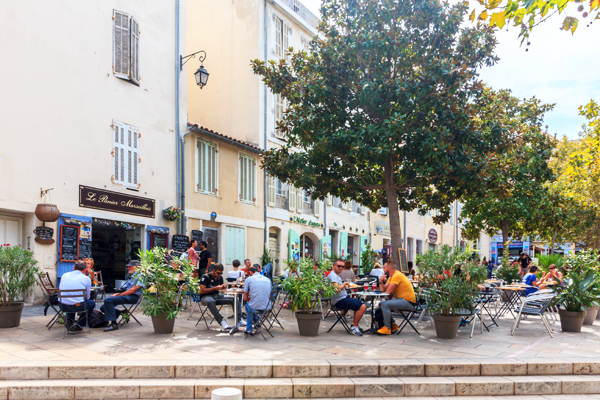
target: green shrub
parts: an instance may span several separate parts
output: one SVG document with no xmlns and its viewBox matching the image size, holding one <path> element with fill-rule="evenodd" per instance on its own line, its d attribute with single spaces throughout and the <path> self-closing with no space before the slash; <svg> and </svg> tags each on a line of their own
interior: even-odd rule
<svg viewBox="0 0 600 400">
<path fill-rule="evenodd" d="M 37 266 L 37 261 L 33 257 L 33 252 L 27 250 L 19 246 L 14 246 L 2 245 L 0 248 L 0 306 L 5 307 L 11 306 L 18 298 L 24 294 L 28 295 L 32 293 L 34 285 L 37 283 L 36 279 L 42 272 Z"/>
<path fill-rule="evenodd" d="M 290 295 L 289 307 L 293 312 L 298 311 L 302 311 L 310 313 L 316 312 L 319 303 L 318 301 L 320 297 L 326 298 L 330 298 L 336 291 L 331 282 L 324 277 L 324 273 L 331 269 L 331 264 L 328 260 L 324 260 L 316 270 L 314 260 L 307 258 L 303 258 L 297 264 L 288 263 L 291 269 L 297 265 L 298 275 L 290 276 L 283 282 L 283 287 Z"/>
</svg>

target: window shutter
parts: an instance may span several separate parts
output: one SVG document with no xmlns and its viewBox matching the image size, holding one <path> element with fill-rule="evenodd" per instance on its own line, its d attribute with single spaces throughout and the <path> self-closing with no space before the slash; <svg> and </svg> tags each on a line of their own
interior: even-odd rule
<svg viewBox="0 0 600 400">
<path fill-rule="evenodd" d="M 303 213 L 304 193 L 304 190 L 300 188 L 297 188 L 297 195 L 296 212 L 299 213 Z"/>
<path fill-rule="evenodd" d="M 113 141 L 113 156 L 114 160 L 113 167 L 113 182 L 118 183 L 123 183 L 125 179 L 125 168 L 124 164 L 125 146 L 125 125 L 117 121 L 113 121 L 113 130 L 114 134 Z"/>
<path fill-rule="evenodd" d="M 319 200 L 315 200 L 314 203 L 314 211 L 313 209 L 314 215 L 315 217 L 319 218 L 320 216 L 321 201 Z"/>
<path fill-rule="evenodd" d="M 256 203 L 256 179 L 255 174 L 256 162 L 254 158 L 243 155 L 240 155 L 239 160 L 239 200 L 243 202 L 252 203 Z"/>
<path fill-rule="evenodd" d="M 217 194 L 217 151 L 216 146 L 204 141 L 198 141 L 197 144 L 198 151 L 197 170 L 197 190 L 202 193 L 213 194 Z"/>
<path fill-rule="evenodd" d="M 295 186 L 291 185 L 289 185 L 289 191 L 288 195 L 289 199 L 289 211 L 296 211 L 296 205 L 297 199 L 296 190 Z"/>
<path fill-rule="evenodd" d="M 282 48 L 283 42 L 282 44 L 283 34 L 283 22 L 280 18 L 275 18 L 275 30 L 276 34 L 275 47 L 275 52 L 276 56 L 281 57 L 282 57 L 283 51 L 282 53 Z"/>
<path fill-rule="evenodd" d="M 129 78 L 130 68 L 130 45 L 129 22 L 129 15 L 115 10 L 114 9 L 113 14 L 113 70 L 114 74 L 123 77 Z"/>
<path fill-rule="evenodd" d="M 327 197 L 327 205 L 330 206 L 333 204 L 333 196 L 330 194 L 328 194 Z"/>
<path fill-rule="evenodd" d="M 131 180 L 127 182 L 131 187 L 139 188 L 140 185 L 139 178 L 139 131 L 135 128 L 131 126 L 128 126 L 128 137 L 131 137 L 131 142 L 127 144 L 129 147 L 128 151 L 131 155 L 131 163 L 129 173 L 131 176 Z"/>
<path fill-rule="evenodd" d="M 360 207 L 360 211 L 362 215 L 365 215 L 366 213 L 366 207 L 361 204 Z"/>
<path fill-rule="evenodd" d="M 275 181 L 275 177 L 269 176 L 268 177 L 268 206 L 271 207 L 275 207 L 276 201 Z"/>
<path fill-rule="evenodd" d="M 132 81 L 138 84 L 140 79 L 139 68 L 139 25 L 137 21 L 131 16 L 130 23 L 130 67 L 130 72 L 129 76 Z"/>
<path fill-rule="evenodd" d="M 283 25 L 283 46 L 282 57 L 287 57 L 287 53 L 289 46 L 289 36 L 290 28 L 288 24 L 284 22 Z"/>
</svg>

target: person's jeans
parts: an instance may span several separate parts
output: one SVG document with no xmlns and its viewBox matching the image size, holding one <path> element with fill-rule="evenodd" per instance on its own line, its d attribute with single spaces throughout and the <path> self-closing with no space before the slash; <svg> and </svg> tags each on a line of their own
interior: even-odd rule
<svg viewBox="0 0 600 400">
<path fill-rule="evenodd" d="M 217 308 L 217 305 L 234 305 L 234 298 L 225 296 L 220 294 L 215 295 L 206 295 L 202 297 L 201 302 L 202 305 L 207 306 L 217 322 L 220 324 L 223 319 Z M 238 321 L 241 316 L 241 305 L 238 299 L 236 307 L 238 311 Z"/>
<path fill-rule="evenodd" d="M 87 322 L 89 325 L 89 321 L 92 315 L 92 313 L 95 307 L 95 302 L 92 300 L 86 300 L 78 306 L 76 305 L 70 305 L 60 304 L 61 310 L 67 312 L 67 318 L 72 321 L 76 320 L 75 319 L 75 313 L 84 311 L 87 306 Z M 81 322 L 81 317 L 80 320 Z"/>
<path fill-rule="evenodd" d="M 384 324 L 387 328 L 391 329 L 391 326 L 393 322 L 392 313 L 393 310 L 406 311 L 410 311 L 414 308 L 413 304 L 406 300 L 401 298 L 399 299 L 393 299 L 384 301 L 380 303 L 380 307 L 382 311 Z"/>
<path fill-rule="evenodd" d="M 258 314 L 261 313 L 261 314 L 265 312 L 264 310 L 255 310 L 250 307 L 248 303 L 246 303 L 245 310 L 246 308 L 247 324 L 246 331 L 251 332 L 253 328 L 253 324 L 257 323 L 259 318 Z"/>
<path fill-rule="evenodd" d="M 116 322 L 117 318 L 115 306 L 119 305 L 128 304 L 135 304 L 139 301 L 139 296 L 135 295 L 129 295 L 125 296 L 120 296 L 108 297 L 104 299 L 104 303 L 100 310 L 105 313 L 105 321 L 110 322 Z"/>
</svg>

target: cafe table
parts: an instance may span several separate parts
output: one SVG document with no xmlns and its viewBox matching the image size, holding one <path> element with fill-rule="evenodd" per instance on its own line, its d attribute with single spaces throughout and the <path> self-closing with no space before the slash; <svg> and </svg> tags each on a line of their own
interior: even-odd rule
<svg viewBox="0 0 600 400">
<path fill-rule="evenodd" d="M 238 296 L 243 296 L 243 289 L 233 288 L 229 288 L 227 289 L 222 289 L 218 292 L 225 295 L 230 295 L 234 297 L 233 307 L 234 315 L 234 325 L 229 332 L 230 336 L 239 331 L 238 322 L 238 315 L 241 310 L 236 309 L 238 304 L 237 299 Z M 242 303 L 243 297 L 240 300 L 240 304 Z"/>
<path fill-rule="evenodd" d="M 525 290 L 532 286 L 519 284 L 520 285 L 511 285 L 499 286 L 497 289 L 501 290 L 505 294 L 507 299 L 497 312 L 496 317 L 499 317 L 503 315 L 509 310 L 514 319 L 515 315 L 512 309 L 518 306 L 519 300 L 521 295 Z"/>
<path fill-rule="evenodd" d="M 374 323 L 375 323 L 375 309 L 374 305 L 376 299 L 384 299 L 389 297 L 388 293 L 377 291 L 364 291 L 362 292 L 353 293 L 358 297 L 362 297 L 365 303 L 369 302 L 371 303 L 370 308 L 368 311 L 371 317 L 371 321 L 370 328 L 365 332 L 371 333 L 375 333 L 376 331 Z"/>
</svg>

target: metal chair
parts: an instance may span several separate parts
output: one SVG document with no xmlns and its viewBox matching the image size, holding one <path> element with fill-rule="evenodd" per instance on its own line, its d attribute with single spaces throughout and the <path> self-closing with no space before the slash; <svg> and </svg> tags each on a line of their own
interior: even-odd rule
<svg viewBox="0 0 600 400">
<path fill-rule="evenodd" d="M 132 318 L 141 326 L 143 326 L 141 322 L 136 318 L 134 314 L 138 307 L 142 302 L 144 297 L 142 293 L 139 297 L 138 301 L 134 304 L 121 304 L 121 309 L 116 310 L 120 311 L 119 318 L 117 322 L 120 328 L 125 324 L 129 322 L 129 318 L 124 318 L 124 315 L 128 315 L 128 317 Z"/>
<path fill-rule="evenodd" d="M 208 307 L 201 304 L 201 294 L 190 291 L 189 293 L 193 304 L 192 308 L 189 315 L 188 320 L 192 317 L 194 310 L 197 308 L 200 313 L 200 317 L 195 325 L 196 326 L 202 321 L 204 321 L 208 330 L 210 329 L 209 325 L 216 320 L 210 313 Z M 222 305 L 216 305 L 219 312 L 221 311 Z M 210 322 L 207 320 L 208 316 L 206 315 L 207 311 L 211 318 Z"/>
<path fill-rule="evenodd" d="M 522 315 L 533 316 L 539 316 L 551 337 L 553 337 L 551 324 L 545 315 L 551 303 L 556 296 L 554 293 L 543 293 L 541 294 L 533 293 L 522 299 L 520 307 L 514 310 L 518 313 L 515 319 L 515 322 L 511 331 L 512 336 L 520 323 Z"/>
<path fill-rule="evenodd" d="M 79 305 L 74 304 L 74 309 L 63 309 L 63 307 L 73 307 L 69 305 L 63 304 L 63 300 L 78 298 L 86 298 L 87 294 L 87 289 L 82 289 L 62 290 L 58 289 L 58 295 L 59 305 L 64 322 L 64 329 L 63 338 L 69 334 L 76 333 L 79 331 L 72 329 L 75 327 L 79 327 L 83 333 L 91 333 L 89 326 L 88 315 L 88 306 L 86 302 L 79 303 Z M 72 313 L 74 314 L 83 313 L 83 316 L 78 319 L 76 315 L 72 322 L 67 315 Z M 83 320 L 85 320 L 85 326 L 82 325 Z"/>
<path fill-rule="evenodd" d="M 101 297 L 99 298 L 97 298 L 97 300 L 101 300 L 105 298 L 106 294 L 106 285 L 104 285 L 101 271 L 98 271 L 94 273 L 96 274 L 97 286 L 101 287 L 102 288 L 98 291 L 101 293 Z"/>
<path fill-rule="evenodd" d="M 284 329 L 278 318 L 280 312 L 282 308 L 281 306 L 277 308 L 277 305 L 281 297 L 282 290 L 276 290 L 271 293 L 270 307 L 267 312 L 266 318 L 266 322 L 269 323 L 269 331 L 273 327 L 276 322 L 283 331 Z M 274 310 L 277 309 L 277 311 Z"/>
<path fill-rule="evenodd" d="M 57 296 L 58 292 L 58 288 L 54 286 L 49 276 L 48 271 L 39 276 L 40 285 L 42 286 L 43 290 L 42 292 L 46 301 L 45 304 L 44 315 L 46 315 L 47 309 L 50 308 L 56 313 L 54 315 L 51 319 L 46 326 L 48 330 L 52 328 L 55 323 L 58 322 L 61 317 L 65 318 L 60 307 L 60 303 L 58 303 L 58 308 L 56 303 L 53 304 L 54 301 L 57 301 L 57 297 L 52 298 L 52 296 Z"/>
<path fill-rule="evenodd" d="M 394 310 L 392 314 L 392 315 L 401 317 L 402 321 L 399 325 L 399 329 L 396 333 L 398 336 L 407 325 L 410 325 L 413 330 L 420 336 L 420 334 L 415 325 L 412 324 L 411 319 L 416 313 L 416 308 L 412 308 L 414 309 L 409 311 L 399 310 Z"/>
<path fill-rule="evenodd" d="M 351 329 L 348 322 L 345 317 L 348 311 L 349 310 L 336 308 L 333 304 L 330 309 L 331 313 L 332 311 L 336 318 L 336 320 L 332 326 L 331 326 L 327 332 L 328 333 L 336 326 L 338 322 L 343 326 L 347 333 L 351 334 Z"/>
</svg>

